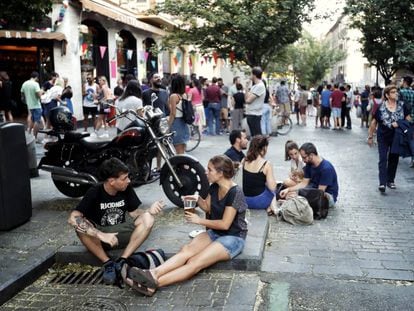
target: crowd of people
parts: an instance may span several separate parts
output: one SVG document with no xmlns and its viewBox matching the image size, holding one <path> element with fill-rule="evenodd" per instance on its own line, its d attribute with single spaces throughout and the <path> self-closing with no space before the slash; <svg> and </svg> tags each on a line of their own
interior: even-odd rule
<svg viewBox="0 0 414 311">
<path fill-rule="evenodd" d="M 355 109 L 361 128 L 367 127 L 369 144 L 372 145 L 376 134 L 380 156 L 379 175 L 384 176 L 384 170 L 388 170 L 389 177 L 380 177 L 380 191 L 384 192 L 384 186 L 390 185 L 395 188 L 394 177 L 399 155 L 412 156 L 411 167 L 414 167 L 414 151 L 412 134 L 414 114 L 414 100 L 413 79 L 407 76 L 402 79 L 400 88 L 392 84 L 383 89 L 366 85 L 361 92 L 348 84 L 328 84 L 309 89 L 304 85 L 299 85 L 297 90 L 291 92 L 283 79 L 271 93 L 262 76 L 263 72 L 259 66 L 251 69 L 250 81 L 244 88 L 240 77 L 235 77 L 231 86 L 224 85 L 222 77 L 209 79 L 192 74 L 187 82 L 181 74 L 174 74 L 167 79 L 156 72 L 152 74 L 140 84 L 133 75 L 129 74 L 118 80 L 113 92 L 109 87 L 105 76 L 95 78 L 88 74 L 83 89 L 83 121 L 84 131 L 88 130 L 92 118 L 93 136 L 108 138 L 107 123 L 108 116 L 114 113 L 114 105 L 121 111 L 127 109 L 139 109 L 143 106 L 151 105 L 160 109 L 169 119 L 170 128 L 176 132 L 173 142 L 178 154 L 184 153 L 186 145 L 190 138 L 189 129 L 183 119 L 183 100 L 191 101 L 195 114 L 194 124 L 203 135 L 219 135 L 242 129 L 242 121 L 245 116 L 251 137 L 262 135 L 268 138 L 272 133 L 271 120 L 274 107 L 278 107 L 279 113 L 287 115 L 296 114 L 296 125 L 307 126 L 309 117 L 315 117 L 315 128 L 328 129 L 339 131 L 353 129 L 351 111 Z M 41 88 L 38 82 L 39 74 L 33 71 L 30 79 L 21 86 L 22 97 L 28 108 L 28 130 L 37 137 L 39 128 L 50 128 L 49 112 L 56 106 L 64 105 L 73 112 L 72 91 L 67 79 L 54 72 Z M 12 84 L 6 72 L 2 71 L 0 75 L 0 111 L 9 121 L 13 120 L 12 110 L 15 104 L 11 97 Z M 398 147 L 392 144 L 401 126 L 407 126 L 405 136 L 405 145 Z M 120 132 L 127 126 L 126 118 L 117 121 L 116 126 Z M 395 101 L 398 108 L 396 113 L 389 105 Z M 391 94 L 385 92 L 392 86 Z M 390 118 L 396 122 L 388 122 Z"/>
</svg>

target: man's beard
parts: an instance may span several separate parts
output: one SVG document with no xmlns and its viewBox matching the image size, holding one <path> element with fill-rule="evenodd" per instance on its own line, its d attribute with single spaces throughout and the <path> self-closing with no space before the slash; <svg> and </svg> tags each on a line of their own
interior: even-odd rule
<svg viewBox="0 0 414 311">
<path fill-rule="evenodd" d="M 162 87 L 162 83 L 160 82 L 153 82 L 153 86 L 156 88 L 161 88 Z"/>
</svg>

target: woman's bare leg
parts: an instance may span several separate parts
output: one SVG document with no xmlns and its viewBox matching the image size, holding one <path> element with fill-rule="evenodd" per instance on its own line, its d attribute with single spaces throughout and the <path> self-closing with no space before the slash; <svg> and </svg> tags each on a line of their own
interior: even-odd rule
<svg viewBox="0 0 414 311">
<path fill-rule="evenodd" d="M 191 242 L 183 246 L 181 250 L 175 255 L 169 259 L 163 264 L 150 271 L 156 279 L 168 273 L 173 270 L 185 265 L 188 260 L 192 257 L 199 253 L 209 245 L 213 242 L 205 231 L 195 237 Z"/>
<path fill-rule="evenodd" d="M 179 282 L 184 281 L 189 279 L 203 269 L 208 267 L 218 262 L 223 261 L 230 260 L 230 256 L 224 246 L 217 242 L 213 242 L 199 253 L 188 260 L 186 264 L 165 274 L 158 279 L 159 287 L 170 285 Z"/>
</svg>

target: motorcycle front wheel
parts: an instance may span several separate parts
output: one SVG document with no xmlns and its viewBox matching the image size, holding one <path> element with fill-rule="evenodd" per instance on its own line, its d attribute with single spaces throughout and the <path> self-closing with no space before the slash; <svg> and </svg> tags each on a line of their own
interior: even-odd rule
<svg viewBox="0 0 414 311">
<path fill-rule="evenodd" d="M 209 187 L 209 183 L 204 168 L 200 163 L 196 162 L 191 162 L 183 164 L 182 163 L 173 165 L 174 171 L 175 171 L 183 186 L 184 187 L 180 188 L 171 173 L 172 172 L 168 172 L 166 177 L 163 179 L 162 184 L 163 190 L 169 200 L 177 206 L 183 207 L 183 202 L 181 196 L 197 194 L 205 198 L 207 195 Z"/>
<path fill-rule="evenodd" d="M 91 186 L 92 185 L 74 183 L 74 182 L 56 180 L 52 178 L 53 182 L 58 190 L 63 194 L 69 197 L 75 198 L 82 197 L 84 196 L 87 191 Z"/>
</svg>

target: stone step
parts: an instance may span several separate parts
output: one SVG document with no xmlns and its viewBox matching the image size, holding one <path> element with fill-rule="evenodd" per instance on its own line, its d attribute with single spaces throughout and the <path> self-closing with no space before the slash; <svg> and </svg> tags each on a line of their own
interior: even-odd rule
<svg viewBox="0 0 414 311">
<path fill-rule="evenodd" d="M 230 261 L 215 264 L 211 269 L 228 270 L 259 271 L 261 266 L 267 235 L 269 223 L 268 216 L 264 210 L 248 210 L 248 234 L 246 240 L 246 244 L 243 253 Z M 168 258 L 177 253 L 182 246 L 190 241 L 188 234 L 190 231 L 199 228 L 196 226 L 184 223 L 181 218 L 177 220 L 176 215 L 166 215 L 165 218 L 173 220 L 167 223 L 161 219 L 161 225 L 156 225 L 146 241 L 139 250 L 159 248 L 163 249 Z M 71 263 L 80 263 L 92 265 L 102 265 L 94 256 L 89 253 L 83 245 L 73 245 L 60 248 L 56 255 L 56 262 L 64 264 Z M 114 258 L 120 256 L 121 250 L 113 250 L 108 253 Z M 182 212 L 176 210 L 168 212 L 174 214 Z"/>
</svg>

